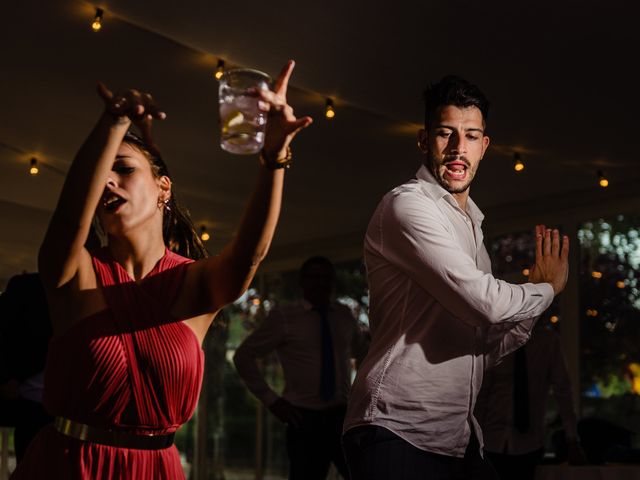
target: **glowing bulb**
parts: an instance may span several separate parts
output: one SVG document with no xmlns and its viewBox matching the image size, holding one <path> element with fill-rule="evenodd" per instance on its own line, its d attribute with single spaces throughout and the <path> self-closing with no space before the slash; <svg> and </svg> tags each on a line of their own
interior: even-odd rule
<svg viewBox="0 0 640 480">
<path fill-rule="evenodd" d="M 559 321 L 559 317 L 556 315 L 554 315 L 550 317 L 550 318 L 551 323 L 555 323 L 554 324 L 558 322 Z"/>
<path fill-rule="evenodd" d="M 225 64 L 224 60 L 220 59 L 219 58 L 214 75 L 217 80 L 221 80 L 220 79 L 224 73 L 224 68 Z"/>
<path fill-rule="evenodd" d="M 203 224 L 200 229 L 201 232 L 200 237 L 202 241 L 207 241 L 210 239 L 210 235 L 207 231 L 205 226 Z"/>
<path fill-rule="evenodd" d="M 602 272 L 596 271 L 592 271 L 592 275 L 591 273 L 592 278 L 597 279 L 603 278 L 602 277 Z"/>
<path fill-rule="evenodd" d="M 39 173 L 39 169 L 37 164 L 37 160 L 35 157 L 30 159 L 30 169 L 29 171 L 31 175 L 36 175 Z"/>
<path fill-rule="evenodd" d="M 527 268 L 526 268 L 522 270 L 522 273 L 523 275 L 528 277 L 530 273 L 530 270 Z"/>
<path fill-rule="evenodd" d="M 520 154 L 516 152 L 515 154 L 514 152 L 514 170 L 517 172 L 524 170 L 525 166 L 520 157 Z"/>
<path fill-rule="evenodd" d="M 258 306 L 260 304 L 260 300 L 258 298 L 254 298 L 252 301 L 252 304 L 256 306 Z"/>
<path fill-rule="evenodd" d="M 335 112 L 333 103 L 332 99 L 328 98 L 327 97 L 325 111 L 325 115 L 327 119 L 331 119 L 335 117 Z"/>
<path fill-rule="evenodd" d="M 103 15 L 104 11 L 100 8 L 96 8 L 96 12 L 94 20 L 91 27 L 94 32 L 97 32 L 101 30 L 102 26 L 101 22 L 102 22 Z"/>
<path fill-rule="evenodd" d="M 620 280 L 616 282 L 616 287 L 620 289 L 626 288 L 625 287 L 625 282 Z"/>
<path fill-rule="evenodd" d="M 604 175 L 602 171 L 598 171 L 598 182 L 600 187 L 605 188 L 609 186 L 609 182 L 607 178 Z"/>
</svg>

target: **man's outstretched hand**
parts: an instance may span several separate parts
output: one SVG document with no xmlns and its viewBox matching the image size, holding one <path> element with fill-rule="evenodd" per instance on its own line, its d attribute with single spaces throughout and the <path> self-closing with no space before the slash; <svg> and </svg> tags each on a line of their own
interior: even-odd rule
<svg viewBox="0 0 640 480">
<path fill-rule="evenodd" d="M 556 229 L 548 229 L 543 225 L 536 225 L 535 229 L 536 235 L 536 244 L 535 263 L 531 270 L 529 277 L 529 281 L 533 283 L 541 283 L 545 282 L 551 284 L 556 295 L 564 289 L 568 278 L 568 268 L 569 238 L 564 234 L 560 240 L 560 232 Z"/>
</svg>

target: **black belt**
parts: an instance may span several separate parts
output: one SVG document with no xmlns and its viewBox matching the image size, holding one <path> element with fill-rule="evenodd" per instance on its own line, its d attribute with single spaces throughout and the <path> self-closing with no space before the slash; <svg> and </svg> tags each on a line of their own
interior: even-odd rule
<svg viewBox="0 0 640 480">
<path fill-rule="evenodd" d="M 104 429 L 83 424 L 61 417 L 54 418 L 54 426 L 57 431 L 64 435 L 84 441 L 110 446 L 124 448 L 148 450 L 158 450 L 170 447 L 173 444 L 175 433 L 161 435 L 147 434 L 133 434 L 125 431 Z"/>
</svg>

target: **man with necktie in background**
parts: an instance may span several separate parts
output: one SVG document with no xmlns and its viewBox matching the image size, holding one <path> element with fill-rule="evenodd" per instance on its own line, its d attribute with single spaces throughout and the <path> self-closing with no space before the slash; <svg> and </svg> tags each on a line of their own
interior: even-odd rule
<svg viewBox="0 0 640 480">
<path fill-rule="evenodd" d="M 294 304 L 272 310 L 267 317 L 237 349 L 234 358 L 237 371 L 251 392 L 281 421 L 287 425 L 287 450 L 289 457 L 289 480 L 325 480 L 331 462 L 345 479 L 349 477 L 341 446 L 341 435 L 348 393 L 351 383 L 352 359 L 361 359 L 366 352 L 366 339 L 356 320 L 346 306 L 331 301 L 335 280 L 334 265 L 326 257 L 317 256 L 307 259 L 300 268 L 299 281 L 303 298 Z M 275 350 L 283 370 L 285 385 L 282 395 L 277 395 L 266 382 L 258 367 L 257 360 L 266 356 Z"/>
<path fill-rule="evenodd" d="M 576 415 L 571 385 L 559 335 L 547 322 L 540 320 L 534 329 L 529 342 L 503 359 L 501 363 L 487 371 L 476 404 L 475 415 L 482 428 L 485 445 L 485 453 L 496 470 L 501 480 L 533 480 L 536 467 L 544 455 L 546 427 L 545 420 L 549 393 L 552 389 L 563 425 L 568 451 L 568 461 L 573 464 L 584 464 L 586 460 L 578 440 Z"/>
</svg>

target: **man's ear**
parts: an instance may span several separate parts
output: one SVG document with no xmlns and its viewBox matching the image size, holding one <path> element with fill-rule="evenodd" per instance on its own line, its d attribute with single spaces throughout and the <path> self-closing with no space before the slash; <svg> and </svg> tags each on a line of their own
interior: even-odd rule
<svg viewBox="0 0 640 480">
<path fill-rule="evenodd" d="M 483 158 L 488 148 L 490 143 L 490 139 L 489 137 L 485 135 L 482 140 L 483 144 L 482 153 L 482 157 L 480 158 Z"/>
<path fill-rule="evenodd" d="M 418 148 L 422 153 L 426 154 L 428 150 L 428 142 L 427 133 L 425 129 L 421 129 L 418 131 L 417 138 L 417 142 Z"/>
</svg>

